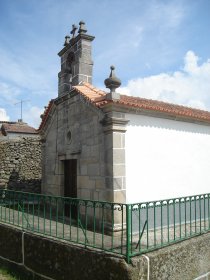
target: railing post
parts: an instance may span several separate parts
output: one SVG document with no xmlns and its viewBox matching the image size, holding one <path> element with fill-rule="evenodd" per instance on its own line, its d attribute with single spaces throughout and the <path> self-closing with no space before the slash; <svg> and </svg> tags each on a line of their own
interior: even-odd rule
<svg viewBox="0 0 210 280">
<path fill-rule="evenodd" d="M 130 204 L 126 204 L 126 257 L 127 263 L 130 263 L 130 259 L 131 245 L 131 206 Z"/>
</svg>

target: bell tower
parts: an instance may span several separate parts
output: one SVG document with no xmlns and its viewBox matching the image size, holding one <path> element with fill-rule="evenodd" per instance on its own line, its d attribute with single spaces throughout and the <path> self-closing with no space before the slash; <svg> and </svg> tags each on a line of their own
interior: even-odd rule
<svg viewBox="0 0 210 280">
<path fill-rule="evenodd" d="M 71 37 L 67 35 L 65 38 L 64 47 L 58 54 L 61 58 L 61 70 L 58 74 L 58 96 L 63 96 L 71 90 L 72 86 L 77 85 L 81 82 L 85 82 L 92 83 L 92 73 L 93 63 L 91 53 L 91 43 L 95 37 L 87 34 L 87 30 L 84 22 L 80 21 L 79 25 L 79 29 L 77 33 L 78 27 L 73 24 L 72 29 L 70 33 Z"/>
</svg>

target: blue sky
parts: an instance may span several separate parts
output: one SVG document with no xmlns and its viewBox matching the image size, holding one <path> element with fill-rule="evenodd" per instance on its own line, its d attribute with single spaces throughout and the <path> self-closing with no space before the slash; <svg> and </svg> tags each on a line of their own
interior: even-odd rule
<svg viewBox="0 0 210 280">
<path fill-rule="evenodd" d="M 60 62 L 57 53 L 63 47 L 64 37 L 70 32 L 72 23 L 78 24 L 80 20 L 84 20 L 89 34 L 96 37 L 93 43 L 93 59 L 94 63 L 93 84 L 98 87 L 104 88 L 103 80 L 108 77 L 110 65 L 115 65 L 117 75 L 122 81 L 121 92 L 130 95 L 140 96 L 210 110 L 210 39 L 209 35 L 210 15 L 210 0 L 149 0 L 79 0 L 75 1 L 71 0 L 9 0 L 5 1 L 0 0 L 0 120 L 16 121 L 20 116 L 20 105 L 13 105 L 21 100 L 30 100 L 23 104 L 23 120 L 36 127 L 40 124 L 40 115 L 50 99 L 57 97 L 57 74 L 60 68 Z"/>
</svg>

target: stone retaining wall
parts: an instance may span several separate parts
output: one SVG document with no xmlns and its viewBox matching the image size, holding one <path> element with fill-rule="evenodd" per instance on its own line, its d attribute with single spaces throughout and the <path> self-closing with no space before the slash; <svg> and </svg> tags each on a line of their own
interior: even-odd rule
<svg viewBox="0 0 210 280">
<path fill-rule="evenodd" d="M 27 232 L 23 233 L 21 230 L 1 224 L 0 225 L 0 263 L 11 269 L 20 271 L 25 276 L 24 279 L 31 279 L 68 280 L 70 279 L 75 280 L 124 280 L 138 279 L 133 276 L 132 266 L 127 264 L 123 258 L 108 254 L 101 251 L 93 250 L 78 246 L 65 242 L 55 240 Z"/>
<path fill-rule="evenodd" d="M 195 279 L 200 276 L 207 274 L 210 270 L 210 232 L 178 243 L 155 251 L 146 254 L 146 257 L 142 256 L 133 259 L 133 263 L 140 268 L 139 275 L 139 280 L 146 280 L 148 273 L 148 258 L 149 260 L 149 280 L 155 280 L 159 279 L 164 280 L 191 280 Z M 201 279 L 207 279 L 202 277 L 201 277 Z"/>
<path fill-rule="evenodd" d="M 20 272 L 25 275 L 24 279 L 37 280 L 45 279 L 52 280 L 94 280 L 176 280 L 208 279 L 207 273 L 210 271 L 210 234 L 208 233 L 143 255 L 133 258 L 130 265 L 125 262 L 124 258 L 98 250 L 94 250 L 70 243 L 49 238 L 44 237 L 40 235 L 28 232 L 24 232 L 17 228 L 0 223 L 0 263 L 9 268 Z M 148 266 L 149 268 L 149 278 L 148 275 Z M 202 274 L 204 278 L 200 277 Z"/>
<path fill-rule="evenodd" d="M 12 140 L 1 140 L 0 143 L 0 188 L 5 188 L 19 191 L 40 192 L 41 186 L 41 142 L 39 138 L 33 139 L 35 138 L 24 138 Z"/>
</svg>

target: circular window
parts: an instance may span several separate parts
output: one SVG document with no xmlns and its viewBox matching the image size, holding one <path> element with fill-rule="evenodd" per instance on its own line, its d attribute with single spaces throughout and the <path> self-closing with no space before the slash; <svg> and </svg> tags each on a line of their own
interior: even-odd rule
<svg viewBox="0 0 210 280">
<path fill-rule="evenodd" d="M 72 137 L 72 135 L 70 129 L 67 134 L 67 139 L 70 144 Z"/>
</svg>

